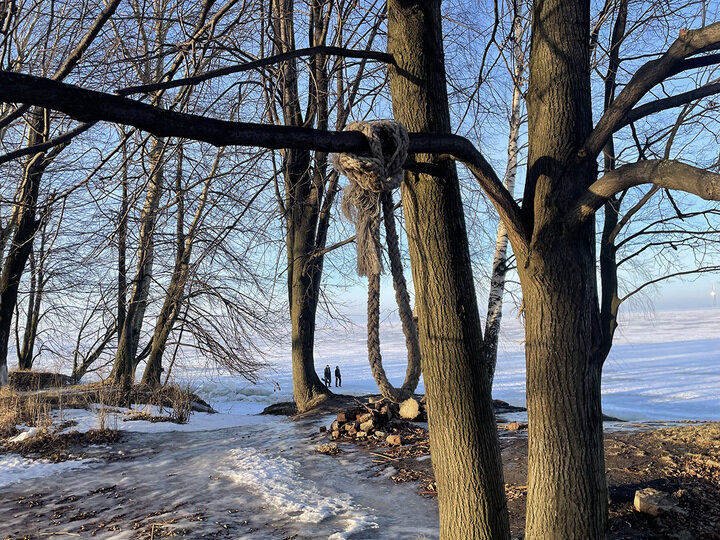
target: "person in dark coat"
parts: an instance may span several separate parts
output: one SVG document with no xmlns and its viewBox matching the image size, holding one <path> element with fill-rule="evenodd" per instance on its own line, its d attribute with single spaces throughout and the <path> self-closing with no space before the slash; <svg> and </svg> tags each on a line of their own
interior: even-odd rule
<svg viewBox="0 0 720 540">
<path fill-rule="evenodd" d="M 323 380 L 326 385 L 326 386 L 330 387 L 331 385 L 331 369 L 328 364 L 327 366 L 326 364 L 324 371 L 324 376 Z"/>
<path fill-rule="evenodd" d="M 341 387 L 342 386 L 341 381 L 341 373 L 339 367 L 340 366 L 336 366 L 334 373 L 335 375 L 335 386 L 337 387 Z"/>
</svg>

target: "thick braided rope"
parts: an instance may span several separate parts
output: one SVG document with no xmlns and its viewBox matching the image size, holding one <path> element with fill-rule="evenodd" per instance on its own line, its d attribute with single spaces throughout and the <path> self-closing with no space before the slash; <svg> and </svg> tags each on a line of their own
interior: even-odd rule
<svg viewBox="0 0 720 540">
<path fill-rule="evenodd" d="M 371 152 L 370 156 L 360 156 L 349 153 L 335 155 L 334 168 L 349 178 L 350 184 L 344 190 L 342 205 L 344 215 L 357 226 L 357 260 L 358 274 L 368 276 L 368 357 L 373 376 L 382 395 L 395 402 L 403 401 L 411 396 L 418 384 L 420 375 L 420 352 L 417 328 L 410 306 L 409 295 L 404 277 L 394 217 L 394 207 L 391 192 L 401 184 L 403 175 L 402 166 L 407 155 L 408 141 L 407 131 L 400 124 L 389 121 L 372 122 L 352 122 L 345 129 L 363 132 L 368 139 Z M 380 235 L 380 220 L 384 218 L 392 276 L 402 324 L 408 349 L 408 364 L 405 380 L 401 388 L 395 388 L 388 380 L 382 364 L 379 330 L 380 277 L 382 271 Z M 387 145 L 392 149 L 386 155 Z"/>
</svg>

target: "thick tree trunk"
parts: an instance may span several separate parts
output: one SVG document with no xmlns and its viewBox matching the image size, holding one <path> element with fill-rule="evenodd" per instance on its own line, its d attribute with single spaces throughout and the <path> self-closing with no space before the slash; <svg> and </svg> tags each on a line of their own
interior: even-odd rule
<svg viewBox="0 0 720 540">
<path fill-rule="evenodd" d="M 607 520 L 607 492 L 605 482 L 601 405 L 601 361 L 597 354 L 600 344 L 594 259 L 587 243 L 587 230 L 577 237 L 569 238 L 556 235 L 556 239 L 528 260 L 521 271 L 525 312 L 527 375 L 527 401 L 529 424 L 528 492 L 526 538 L 567 538 L 604 539 Z"/>
<path fill-rule="evenodd" d="M 527 399 L 529 423 L 528 491 L 526 537 L 547 539 L 570 538 L 593 540 L 605 538 L 607 521 L 607 492 L 605 483 L 600 394 L 601 361 L 599 355 L 601 336 L 596 277 L 594 220 L 577 227 L 566 227 L 562 219 L 579 196 L 596 178 L 596 164 L 580 158 L 578 153 L 591 129 L 589 46 L 589 3 L 548 0 L 534 3 L 528 98 L 528 168 L 523 209 L 534 230 L 527 253 L 516 252 L 525 308 L 527 375 Z"/>
<path fill-rule="evenodd" d="M 328 221 L 319 221 L 325 186 L 326 155 L 319 153 L 313 159 L 309 151 L 289 149 L 285 151 L 285 162 L 283 172 L 285 183 L 286 243 L 288 262 L 288 299 L 291 319 L 293 388 L 294 399 L 300 411 L 306 410 L 331 393 L 318 377 L 314 365 L 314 333 L 322 270 L 322 256 L 316 256 L 317 251 L 323 249 Z M 308 103 L 308 113 L 304 120 L 300 104 L 297 69 L 295 60 L 282 63 L 280 81 L 282 98 L 283 118 L 286 125 L 299 126 L 314 120 L 320 129 L 327 129 L 327 78 L 324 58 L 313 58 L 313 78 L 309 84 L 311 88 Z M 276 41 L 276 53 L 283 53 L 294 49 L 294 0 L 273 0 L 273 29 Z M 321 23 L 322 5 L 313 1 L 311 12 L 312 21 L 310 39 L 315 44 L 323 44 L 326 33 L 315 26 Z"/>
<path fill-rule="evenodd" d="M 417 161 L 436 163 L 443 172 L 438 176 L 407 174 L 403 187 L 403 204 L 415 288 L 424 381 L 428 400 L 431 456 L 438 485 L 441 539 L 495 539 L 510 538 L 499 446 L 486 367 L 479 359 L 483 357 L 482 332 L 475 294 L 457 173 L 453 164 L 429 155 L 417 155 Z M 392 0 L 388 3 L 388 49 L 399 65 L 389 71 L 395 118 L 411 131 L 450 132 L 442 41 L 440 2 Z"/>
</svg>

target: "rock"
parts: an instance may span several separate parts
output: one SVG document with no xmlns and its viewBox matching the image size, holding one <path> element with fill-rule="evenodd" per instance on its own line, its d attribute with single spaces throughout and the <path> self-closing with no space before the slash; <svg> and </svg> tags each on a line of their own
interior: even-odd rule
<svg viewBox="0 0 720 540">
<path fill-rule="evenodd" d="M 677 500 L 671 495 L 652 488 L 647 488 L 636 491 L 634 501 L 634 507 L 636 511 L 654 516 L 657 516 L 663 513 L 669 512 L 686 513 L 678 505 Z"/>
<path fill-rule="evenodd" d="M 327 443 L 321 445 L 317 447 L 317 452 L 322 454 L 331 455 L 336 455 L 341 451 L 336 443 Z"/>
<path fill-rule="evenodd" d="M 362 431 L 358 431 L 355 436 L 357 440 L 365 439 L 368 437 L 368 433 L 364 431 L 360 430 Z"/>
<path fill-rule="evenodd" d="M 351 436 L 355 435 L 358 431 L 358 430 L 354 424 L 347 424 L 346 427 L 347 434 Z"/>
<path fill-rule="evenodd" d="M 327 430 L 328 429 L 324 426 L 320 426 L 319 428 L 319 432 L 322 433 L 326 432 Z"/>
<path fill-rule="evenodd" d="M 515 422 L 511 422 L 507 424 L 506 429 L 511 430 L 518 430 L 525 429 L 527 428 L 527 424 Z"/>
<path fill-rule="evenodd" d="M 332 440 L 333 439 L 338 439 L 340 436 L 340 431 L 336 430 L 333 430 L 331 433 Z"/>
<path fill-rule="evenodd" d="M 365 422 L 361 423 L 359 427 L 360 430 L 365 432 L 369 432 L 373 430 L 375 426 L 375 424 L 372 418 L 371 418 Z"/>
<path fill-rule="evenodd" d="M 401 418 L 409 420 L 413 420 L 420 415 L 420 407 L 418 402 L 413 398 L 409 398 L 401 403 L 399 413 Z"/>
<path fill-rule="evenodd" d="M 375 437 L 380 440 L 384 440 L 386 438 L 387 434 L 386 432 L 382 431 L 376 431 L 374 434 Z"/>
<path fill-rule="evenodd" d="M 394 434 L 387 436 L 386 441 L 387 444 L 391 446 L 401 446 L 402 444 L 402 440 L 400 436 L 401 435 Z"/>
<path fill-rule="evenodd" d="M 353 420 L 355 420 L 356 416 L 357 415 L 353 412 L 342 412 L 337 414 L 337 421 L 341 423 L 347 422 Z"/>
<path fill-rule="evenodd" d="M 330 427 L 330 430 L 333 431 L 339 431 L 341 427 L 339 422 L 336 420 L 334 421 L 333 421 Z"/>
<path fill-rule="evenodd" d="M 365 414 L 359 415 L 356 420 L 362 424 L 366 422 L 371 419 L 372 419 L 372 415 L 371 413 L 367 413 Z"/>
</svg>

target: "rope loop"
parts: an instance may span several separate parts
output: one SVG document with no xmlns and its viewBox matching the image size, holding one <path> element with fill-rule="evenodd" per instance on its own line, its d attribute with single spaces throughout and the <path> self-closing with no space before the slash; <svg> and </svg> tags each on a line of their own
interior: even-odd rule
<svg viewBox="0 0 720 540">
<path fill-rule="evenodd" d="M 351 153 L 335 154 L 333 163 L 335 168 L 349 179 L 349 185 L 344 190 L 342 201 L 343 215 L 356 226 L 357 268 L 359 275 L 368 277 L 368 357 L 372 373 L 382 395 L 395 402 L 400 402 L 411 397 L 418 384 L 420 375 L 420 351 L 417 327 L 410 306 L 409 295 L 404 277 L 398 239 L 394 221 L 394 206 L 392 198 L 392 190 L 400 186 L 403 178 L 402 166 L 406 160 L 409 141 L 407 130 L 399 123 L 387 120 L 372 122 L 351 122 L 345 130 L 359 131 L 367 137 L 370 149 L 370 155 L 358 155 Z M 408 364 L 405 380 L 401 388 L 395 388 L 388 380 L 382 364 L 380 349 L 379 324 L 380 275 L 382 271 L 382 247 L 380 241 L 380 222 L 384 220 L 390 263 L 399 311 L 408 350 Z"/>
</svg>

